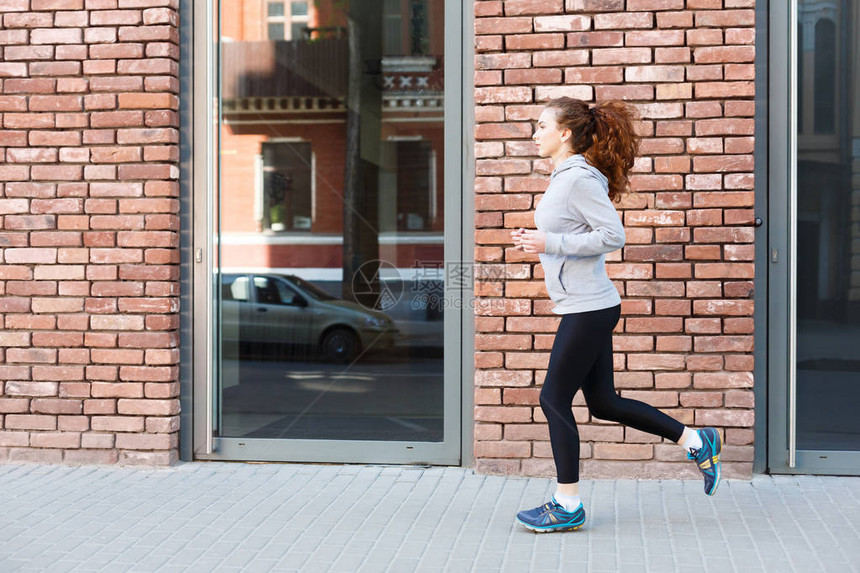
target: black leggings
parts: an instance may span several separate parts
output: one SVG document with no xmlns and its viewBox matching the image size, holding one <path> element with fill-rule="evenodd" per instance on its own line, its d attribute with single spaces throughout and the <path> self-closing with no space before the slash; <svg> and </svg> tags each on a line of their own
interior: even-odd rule
<svg viewBox="0 0 860 573">
<path fill-rule="evenodd" d="M 597 418 L 618 422 L 649 433 L 658 435 L 675 442 L 680 439 L 685 426 L 648 404 L 618 396 L 614 387 L 612 332 L 620 317 L 620 305 L 614 307 L 593 311 L 563 315 L 552 348 L 548 368 L 540 397 L 540 405 L 548 421 L 552 449 L 559 483 L 575 483 L 579 481 L 580 439 L 571 409 L 574 396 L 581 387 L 590 413 Z"/>
</svg>

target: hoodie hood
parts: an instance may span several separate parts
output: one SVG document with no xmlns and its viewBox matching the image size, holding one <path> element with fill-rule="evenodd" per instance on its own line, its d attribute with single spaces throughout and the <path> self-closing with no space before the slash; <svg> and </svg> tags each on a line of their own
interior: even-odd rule
<svg viewBox="0 0 860 573">
<path fill-rule="evenodd" d="M 594 166 L 588 162 L 582 154 L 576 154 L 561 162 L 552 172 L 549 179 L 551 180 L 561 173 L 573 169 L 581 169 L 586 171 L 603 185 L 608 187 L 608 178 Z"/>
</svg>

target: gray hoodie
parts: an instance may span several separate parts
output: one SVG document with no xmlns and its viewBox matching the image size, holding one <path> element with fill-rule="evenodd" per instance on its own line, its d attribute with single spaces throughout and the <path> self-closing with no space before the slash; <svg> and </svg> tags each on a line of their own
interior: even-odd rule
<svg viewBox="0 0 860 573">
<path fill-rule="evenodd" d="M 546 252 L 538 254 L 545 273 L 545 281 L 549 297 L 556 305 L 552 313 L 559 314 L 578 313 L 613 307 L 620 304 L 621 298 L 605 271 L 605 254 L 621 248 L 625 243 L 625 232 L 618 213 L 608 196 L 608 180 L 599 170 L 587 162 L 582 155 L 578 154 L 566 159 L 553 170 L 548 188 L 535 209 L 534 218 L 537 229 L 546 233 Z"/>
</svg>

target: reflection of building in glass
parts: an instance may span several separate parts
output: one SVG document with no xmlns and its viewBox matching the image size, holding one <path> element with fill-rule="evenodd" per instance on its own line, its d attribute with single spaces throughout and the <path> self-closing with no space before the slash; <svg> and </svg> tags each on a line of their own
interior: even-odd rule
<svg viewBox="0 0 860 573">
<path fill-rule="evenodd" d="M 352 206 L 377 239 L 379 252 L 373 256 L 408 271 L 416 260 L 443 260 L 443 24 L 442 3 L 411 0 L 389 0 L 369 3 L 361 9 L 372 11 L 351 22 L 335 1 L 243 1 L 222 5 L 221 86 L 221 238 L 223 268 L 283 268 L 317 280 L 340 280 L 344 234 L 346 170 L 349 138 L 347 115 L 351 64 L 361 68 L 360 80 L 360 150 L 364 204 Z M 350 51 L 349 27 L 358 30 L 358 53 Z"/>
<path fill-rule="evenodd" d="M 860 14 L 843 8 L 843 3 L 832 0 L 800 0 L 798 23 L 797 95 L 798 147 L 798 229 L 799 295 L 799 318 L 846 317 L 846 312 L 860 317 L 860 107 L 860 48 L 856 31 L 860 28 Z"/>
</svg>

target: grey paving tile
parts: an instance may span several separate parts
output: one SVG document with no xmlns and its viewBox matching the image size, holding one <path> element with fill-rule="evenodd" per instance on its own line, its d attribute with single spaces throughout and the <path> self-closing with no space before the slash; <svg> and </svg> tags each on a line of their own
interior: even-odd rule
<svg viewBox="0 0 860 573">
<path fill-rule="evenodd" d="M 7 571 L 401 571 L 548 571 L 552 570 L 625 571 L 853 571 L 860 560 L 860 479 L 804 476 L 756 476 L 750 481 L 727 481 L 715 498 L 702 497 L 700 482 L 584 480 L 581 490 L 588 514 L 587 528 L 573 534 L 536 535 L 513 524 L 515 511 L 540 504 L 555 489 L 550 479 L 476 475 L 469 469 L 451 468 L 184 463 L 165 469 L 0 465 L 0 491 L 4 492 L 4 511 L 0 513 L 0 570 Z"/>
</svg>

